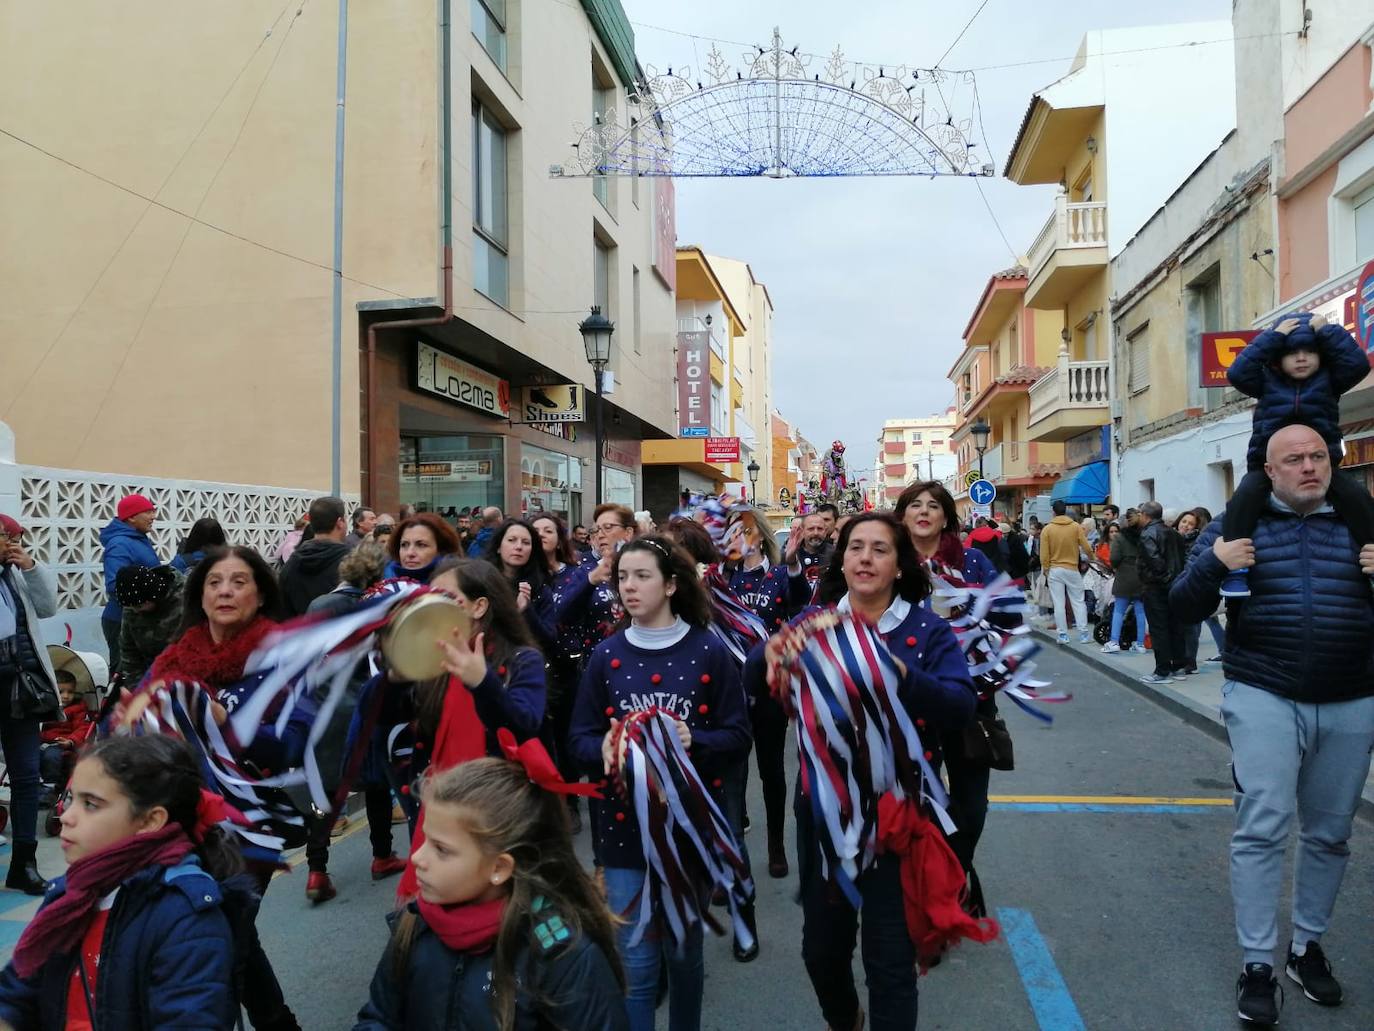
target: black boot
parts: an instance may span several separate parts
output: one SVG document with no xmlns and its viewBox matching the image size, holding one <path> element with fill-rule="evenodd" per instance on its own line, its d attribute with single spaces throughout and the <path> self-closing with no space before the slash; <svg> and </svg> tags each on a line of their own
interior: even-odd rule
<svg viewBox="0 0 1374 1031">
<path fill-rule="evenodd" d="M 756 924 L 755 911 L 755 904 L 752 900 L 741 905 L 739 910 L 741 918 L 753 937 L 753 944 L 747 949 L 743 948 L 738 937 L 735 938 L 733 945 L 733 954 L 736 961 L 743 963 L 752 962 L 759 954 L 760 949 Z"/>
<path fill-rule="evenodd" d="M 38 872 L 36 866 L 36 842 L 24 842 L 14 841 L 12 847 L 12 857 L 5 883 L 6 888 L 17 890 L 32 896 L 43 896 L 48 888 L 48 883 Z"/>
<path fill-rule="evenodd" d="M 768 836 L 768 871 L 771 878 L 784 878 L 788 876 L 789 868 L 783 837 L 782 827 L 770 825 Z"/>
</svg>

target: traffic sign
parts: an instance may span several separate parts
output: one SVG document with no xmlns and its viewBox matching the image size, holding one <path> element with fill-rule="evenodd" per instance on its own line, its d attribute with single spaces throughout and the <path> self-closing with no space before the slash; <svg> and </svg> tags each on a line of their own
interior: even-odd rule
<svg viewBox="0 0 1374 1031">
<path fill-rule="evenodd" d="M 681 437 L 686 438 L 709 437 L 710 431 L 708 427 L 682 427 L 680 433 Z"/>
<path fill-rule="evenodd" d="M 980 473 L 976 470 L 971 470 L 965 474 L 964 480 L 964 484 L 967 489 L 982 478 Z"/>
<path fill-rule="evenodd" d="M 983 517 L 990 518 L 992 513 L 990 505 L 980 505 L 976 504 L 972 506 L 972 515 L 975 517 Z"/>
<path fill-rule="evenodd" d="M 969 498 L 976 506 L 990 506 L 997 496 L 995 485 L 984 479 L 978 479 L 969 485 Z"/>
</svg>

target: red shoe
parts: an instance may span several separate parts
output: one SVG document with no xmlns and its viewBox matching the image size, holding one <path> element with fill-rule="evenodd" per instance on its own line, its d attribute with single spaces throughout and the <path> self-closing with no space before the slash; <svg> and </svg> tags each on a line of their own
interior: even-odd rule
<svg viewBox="0 0 1374 1031">
<path fill-rule="evenodd" d="M 323 872 L 309 872 L 306 888 L 306 894 L 311 903 L 317 905 L 335 898 L 337 893 L 328 874 Z"/>
<path fill-rule="evenodd" d="M 384 858 L 373 858 L 371 865 L 371 876 L 374 881 L 381 880 L 406 870 L 407 861 L 396 856 L 392 855 Z"/>
</svg>

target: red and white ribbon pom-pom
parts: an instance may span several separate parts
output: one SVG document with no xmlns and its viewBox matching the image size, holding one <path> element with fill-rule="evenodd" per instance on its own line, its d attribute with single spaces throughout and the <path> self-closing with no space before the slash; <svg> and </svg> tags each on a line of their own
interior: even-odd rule
<svg viewBox="0 0 1374 1031">
<path fill-rule="evenodd" d="M 855 615 L 839 613 L 833 609 L 821 610 L 789 628 L 783 658 L 787 680 L 789 708 L 795 712 L 802 788 L 817 832 L 824 874 L 836 883 L 857 909 L 862 901 L 855 881 L 875 861 L 878 800 L 886 793 L 928 805 L 947 833 L 955 829 L 946 809 L 949 801 L 943 786 L 924 756 L 925 750 L 916 727 L 897 696 L 902 672 L 876 628 Z"/>
<path fill-rule="evenodd" d="M 955 571 L 941 567 L 932 570 L 932 606 L 935 612 L 948 620 L 968 661 L 969 672 L 980 695 L 985 698 L 1000 691 L 1031 716 L 1047 723 L 1053 722 L 1051 716 L 1037 708 L 1035 703 L 1061 703 L 1072 700 L 1072 694 L 1063 691 L 1047 692 L 1050 682 L 1034 678 L 1036 666 L 1031 658 L 1041 650 L 1024 618 L 1030 611 L 1019 583 L 1005 574 L 998 576 L 990 585 L 967 584 Z M 1024 617 L 1020 625 L 1008 627 L 994 625 L 988 617 L 996 615 Z"/>
<path fill-rule="evenodd" d="M 654 708 L 630 713 L 617 727 L 612 754 L 617 758 L 612 774 L 614 785 L 634 809 L 648 870 L 631 944 L 638 943 L 657 913 L 661 913 L 676 944 L 684 943 L 688 930 L 699 921 L 721 935 L 723 929 L 710 912 L 709 899 L 715 887 L 727 894 L 735 938 L 744 949 L 753 946 L 753 936 L 741 915 L 740 906 L 754 899 L 754 887 L 740 849 L 726 819 L 701 780 L 678 735 L 673 717 L 665 710 Z"/>
</svg>

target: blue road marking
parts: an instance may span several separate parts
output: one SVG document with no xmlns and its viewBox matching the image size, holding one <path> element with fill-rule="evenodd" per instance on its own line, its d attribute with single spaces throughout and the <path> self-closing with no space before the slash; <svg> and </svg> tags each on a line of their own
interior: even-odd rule
<svg viewBox="0 0 1374 1031">
<path fill-rule="evenodd" d="M 1162 814 L 1213 812 L 1232 813 L 1230 806 L 1206 806 L 1175 804 L 1112 804 L 1045 802 L 1027 803 L 992 802 L 989 806 L 990 810 L 1041 813 L 1067 813 L 1074 812 L 1107 813 Z"/>
<path fill-rule="evenodd" d="M 1086 1031 L 1086 1027 L 1048 948 L 1029 911 L 1004 907 L 996 910 L 1002 933 L 1010 949 L 1031 1006 L 1039 1031 Z"/>
</svg>

